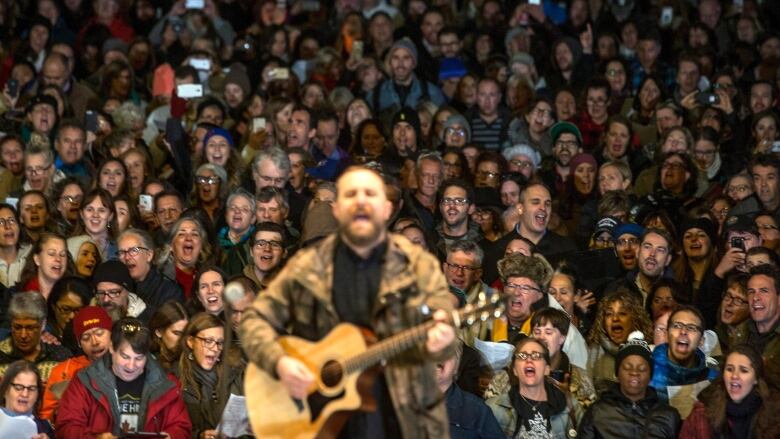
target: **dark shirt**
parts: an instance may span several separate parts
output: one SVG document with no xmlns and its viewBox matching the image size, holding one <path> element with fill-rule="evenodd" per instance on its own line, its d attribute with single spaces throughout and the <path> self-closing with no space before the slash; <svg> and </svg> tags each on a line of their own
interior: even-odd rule
<svg viewBox="0 0 780 439">
<path fill-rule="evenodd" d="M 372 328 L 372 317 L 376 297 L 378 293 L 381 279 L 383 261 L 387 248 L 387 243 L 385 242 L 373 249 L 367 259 L 363 259 L 340 240 L 335 248 L 333 283 L 333 298 L 335 307 L 341 321 L 350 323 L 367 328 Z"/>
<path fill-rule="evenodd" d="M 380 287 L 383 264 L 387 250 L 386 241 L 374 248 L 366 260 L 359 256 L 340 239 L 335 247 L 332 294 L 334 305 L 341 322 L 348 322 L 369 329 L 373 328 L 372 321 L 374 305 Z M 392 405 L 388 387 L 383 375 L 380 375 L 374 383 L 372 391 L 378 404 L 377 410 L 373 412 L 362 412 L 352 415 L 338 438 L 386 438 L 401 437 L 399 424 Z"/>
</svg>

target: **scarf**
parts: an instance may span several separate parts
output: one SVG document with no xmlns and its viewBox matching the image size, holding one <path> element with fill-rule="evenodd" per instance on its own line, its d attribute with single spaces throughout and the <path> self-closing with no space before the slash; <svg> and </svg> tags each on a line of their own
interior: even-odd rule
<svg viewBox="0 0 780 439">
<path fill-rule="evenodd" d="M 200 383 L 200 407 L 209 409 L 202 410 L 202 413 L 207 419 L 208 424 L 215 427 L 221 418 L 222 407 L 218 400 L 217 388 L 218 384 L 218 376 L 215 368 L 209 371 L 202 369 L 195 361 L 191 361 L 193 376 L 195 383 Z M 212 410 L 216 406 L 220 410 Z"/>
<path fill-rule="evenodd" d="M 730 398 L 726 405 L 727 423 L 727 437 L 736 439 L 739 438 L 750 438 L 751 426 L 754 414 L 758 411 L 762 403 L 762 399 L 757 393 L 754 388 L 740 403 L 734 402 Z"/>
<path fill-rule="evenodd" d="M 720 169 L 722 164 L 722 160 L 719 152 L 716 152 L 714 160 L 712 164 L 705 170 L 707 175 L 707 180 L 712 180 L 718 173 Z"/>
</svg>

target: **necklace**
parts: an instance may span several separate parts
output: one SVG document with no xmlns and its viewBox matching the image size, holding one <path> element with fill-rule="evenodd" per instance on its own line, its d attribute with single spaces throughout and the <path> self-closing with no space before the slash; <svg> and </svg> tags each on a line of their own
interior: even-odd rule
<svg viewBox="0 0 780 439">
<path fill-rule="evenodd" d="M 536 413 L 538 410 L 538 405 L 542 402 L 537 402 L 536 404 L 532 404 L 521 392 L 519 392 L 521 397 L 526 404 L 531 407 L 534 413 Z"/>
</svg>

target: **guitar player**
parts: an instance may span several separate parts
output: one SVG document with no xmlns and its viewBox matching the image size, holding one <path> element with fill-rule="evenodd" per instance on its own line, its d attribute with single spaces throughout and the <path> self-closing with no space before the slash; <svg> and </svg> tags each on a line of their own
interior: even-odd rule
<svg viewBox="0 0 780 439">
<path fill-rule="evenodd" d="M 352 166 L 337 180 L 337 198 L 333 205 L 333 213 L 338 223 L 338 232 L 297 253 L 246 312 L 240 326 L 240 336 L 249 359 L 282 382 L 292 397 L 303 399 L 315 378 L 302 362 L 286 354 L 276 339 L 280 335 L 293 335 L 313 341 L 323 338 L 337 323 L 348 322 L 371 331 L 381 339 L 421 322 L 423 309 L 437 310 L 433 315 L 437 323 L 428 330 L 425 344 L 389 361 L 371 390 L 377 399 L 377 411 L 360 412 L 350 416 L 338 438 L 436 438 L 449 437 L 445 405 L 436 380 L 435 367 L 437 362 L 451 355 L 455 333 L 453 327 L 446 323 L 446 311 L 453 309 L 453 299 L 436 258 L 399 235 L 387 233 L 387 222 L 391 215 L 392 206 L 386 195 L 383 179 L 376 171 Z"/>
</svg>

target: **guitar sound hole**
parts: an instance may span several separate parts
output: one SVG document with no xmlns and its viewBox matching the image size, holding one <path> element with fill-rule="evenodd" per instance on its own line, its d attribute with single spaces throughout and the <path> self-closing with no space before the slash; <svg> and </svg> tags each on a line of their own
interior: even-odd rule
<svg viewBox="0 0 780 439">
<path fill-rule="evenodd" d="M 326 362 L 322 369 L 321 374 L 321 379 L 323 384 L 327 387 L 333 387 L 339 384 L 343 377 L 343 370 L 341 364 L 333 360 L 329 360 L 331 361 Z"/>
</svg>

